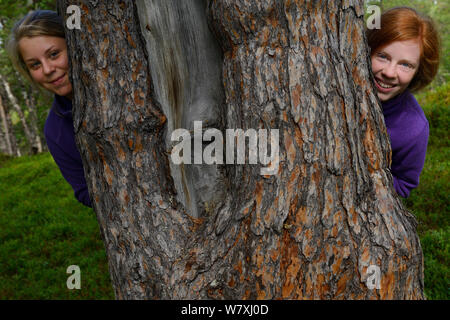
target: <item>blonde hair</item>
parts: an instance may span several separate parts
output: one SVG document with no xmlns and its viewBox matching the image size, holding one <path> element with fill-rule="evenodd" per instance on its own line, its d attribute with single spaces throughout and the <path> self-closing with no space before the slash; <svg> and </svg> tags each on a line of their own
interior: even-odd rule
<svg viewBox="0 0 450 320">
<path fill-rule="evenodd" d="M 15 68 L 32 83 L 34 82 L 24 61 L 19 48 L 19 42 L 23 37 L 46 36 L 51 36 L 65 38 L 64 28 L 62 19 L 56 12 L 48 10 L 36 10 L 30 12 L 16 23 L 11 31 L 7 46 L 7 52 Z"/>
</svg>

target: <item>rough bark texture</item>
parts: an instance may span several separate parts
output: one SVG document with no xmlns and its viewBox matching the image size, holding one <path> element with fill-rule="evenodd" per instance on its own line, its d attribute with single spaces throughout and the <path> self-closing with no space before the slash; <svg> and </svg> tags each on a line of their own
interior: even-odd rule
<svg viewBox="0 0 450 320">
<path fill-rule="evenodd" d="M 67 30 L 67 39 L 71 57 L 74 92 L 74 124 L 87 180 L 108 256 L 113 285 L 118 299 L 380 299 L 423 299 L 423 260 L 414 217 L 403 208 L 393 189 L 389 171 L 390 147 L 380 107 L 373 90 L 364 32 L 362 1 L 219 0 L 163 1 L 141 1 L 112 2 L 81 1 L 81 30 Z M 217 128 L 275 128 L 280 130 L 280 163 L 277 175 L 261 176 L 259 165 L 216 165 L 207 172 L 197 168 L 181 169 L 170 163 L 168 139 L 171 130 L 180 126 L 191 127 L 192 120 L 212 119 Z M 381 271 L 381 288 L 373 291 L 366 286 L 369 265 L 377 265 Z M 206 43 L 222 50 L 219 61 L 213 49 L 204 49 L 195 41 L 212 41 L 204 25 L 206 16 L 218 44 Z M 222 74 L 213 71 L 202 79 L 202 64 L 186 58 L 197 52 L 206 56 L 197 60 L 211 66 L 218 62 Z M 203 176 L 212 181 L 211 187 L 222 191 L 216 195 L 194 189 Z M 201 172 L 199 176 L 182 177 L 187 170 Z M 64 13 L 69 1 L 61 0 L 59 10 Z M 195 96 L 196 80 L 202 89 Z M 188 195 L 194 195 L 195 201 L 188 201 Z M 215 110 L 206 110 L 209 102 Z"/>
</svg>

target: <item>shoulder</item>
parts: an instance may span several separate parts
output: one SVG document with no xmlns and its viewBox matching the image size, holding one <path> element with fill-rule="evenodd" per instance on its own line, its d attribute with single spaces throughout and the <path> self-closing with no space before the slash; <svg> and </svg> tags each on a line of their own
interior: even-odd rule
<svg viewBox="0 0 450 320">
<path fill-rule="evenodd" d="M 413 137 L 417 137 L 425 135 L 428 136 L 429 128 L 429 124 L 427 119 L 423 110 L 414 96 L 408 91 L 405 95 L 404 100 L 402 104 L 402 124 L 405 128 L 405 130 L 409 131 L 409 136 Z"/>
<path fill-rule="evenodd" d="M 422 125 L 423 126 L 428 126 L 428 121 L 423 110 L 414 96 L 409 91 L 405 97 L 406 100 L 404 106 L 406 112 L 410 114 L 413 120 L 417 123 Z"/>
</svg>

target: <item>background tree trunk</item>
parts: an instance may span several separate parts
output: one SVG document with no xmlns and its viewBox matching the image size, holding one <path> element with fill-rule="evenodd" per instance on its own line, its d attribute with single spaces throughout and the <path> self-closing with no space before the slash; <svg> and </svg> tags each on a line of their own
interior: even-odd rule
<svg viewBox="0 0 450 320">
<path fill-rule="evenodd" d="M 39 133 L 38 123 L 37 108 L 35 97 L 36 93 L 32 86 L 23 83 L 20 79 L 20 77 L 18 77 L 20 84 L 22 88 L 22 92 L 25 103 L 28 109 L 29 115 L 30 132 L 32 141 L 33 141 L 32 148 L 32 154 L 43 152 L 43 147 L 42 140 Z"/>
<path fill-rule="evenodd" d="M 2 82 L 11 105 L 17 113 L 21 122 L 22 126 L 24 130 L 25 137 L 32 152 L 34 154 L 33 150 L 37 149 L 35 145 L 37 140 L 36 139 L 36 135 L 30 129 L 25 116 L 20 105 L 19 104 L 17 99 L 12 92 L 10 88 L 10 86 L 7 80 L 1 74 L 0 77 L 0 81 Z"/>
<path fill-rule="evenodd" d="M 224 299 L 423 299 L 423 260 L 414 217 L 404 209 L 393 188 L 390 172 L 390 146 L 380 107 L 373 89 L 365 40 L 362 1 L 326 1 L 262 0 L 257 2 L 241 0 L 139 1 L 114 2 L 81 1 L 81 30 L 67 30 L 74 90 L 74 125 L 89 188 L 106 248 L 115 293 L 118 299 Z M 190 129 L 194 120 L 208 120 L 218 129 L 232 128 L 280 129 L 279 171 L 274 175 L 260 175 L 260 165 L 223 165 L 176 168 L 170 161 L 169 138 L 172 130 L 181 126 Z M 379 266 L 381 273 L 380 289 L 369 289 L 366 284 L 369 265 Z M 61 0 L 58 8 L 63 16 L 70 1 Z"/>
<path fill-rule="evenodd" d="M 17 141 L 15 136 L 13 127 L 8 110 L 6 106 L 3 102 L 3 98 L 0 94 L 0 113 L 5 141 L 6 151 L 9 155 L 14 156 L 21 156 L 21 152 L 17 145 Z"/>
<path fill-rule="evenodd" d="M 1 142 L 2 142 L 1 148 L 1 152 L 3 152 L 9 155 L 15 155 L 13 154 L 12 143 L 10 137 L 10 132 L 7 120 L 6 115 L 5 109 L 3 105 L 3 101 L 1 95 L 0 96 L 0 114 L 2 125 L 2 131 L 1 129 L 2 138 Z"/>
</svg>

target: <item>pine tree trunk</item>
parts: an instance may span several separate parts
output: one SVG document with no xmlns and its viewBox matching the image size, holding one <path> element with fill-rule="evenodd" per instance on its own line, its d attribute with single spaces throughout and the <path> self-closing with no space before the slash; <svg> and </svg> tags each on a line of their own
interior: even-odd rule
<svg viewBox="0 0 450 320">
<path fill-rule="evenodd" d="M 390 146 L 380 107 L 373 89 L 364 31 L 363 2 L 266 0 L 254 1 L 236 0 L 140 1 L 114 2 L 81 1 L 81 30 L 66 30 L 71 59 L 74 90 L 74 125 L 91 196 L 106 248 L 113 285 L 117 299 L 423 299 L 423 259 L 414 217 L 404 209 L 393 188 L 390 171 Z M 193 165 L 176 166 L 171 159 L 171 132 L 177 128 L 192 129 L 194 120 L 201 120 L 216 129 L 279 129 L 279 167 L 275 175 L 261 175 L 261 164 Z M 381 279 L 377 290 L 368 285 L 372 266 L 379 267 Z M 70 1 L 62 0 L 58 5 L 63 14 Z"/>
</svg>

